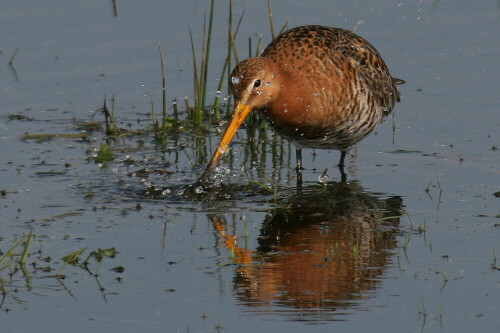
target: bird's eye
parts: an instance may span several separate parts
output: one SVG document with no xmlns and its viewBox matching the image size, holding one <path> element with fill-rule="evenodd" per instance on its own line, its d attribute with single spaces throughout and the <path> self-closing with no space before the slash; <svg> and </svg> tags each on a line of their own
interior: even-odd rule
<svg viewBox="0 0 500 333">
<path fill-rule="evenodd" d="M 260 79 L 256 80 L 254 83 L 254 87 L 257 88 L 261 87 L 261 83 L 262 84 Z"/>
</svg>

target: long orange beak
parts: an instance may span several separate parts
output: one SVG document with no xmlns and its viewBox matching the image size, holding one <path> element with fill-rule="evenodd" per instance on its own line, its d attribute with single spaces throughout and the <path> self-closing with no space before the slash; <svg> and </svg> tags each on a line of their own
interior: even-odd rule
<svg viewBox="0 0 500 333">
<path fill-rule="evenodd" d="M 208 184 L 208 178 L 215 167 L 217 163 L 221 156 L 229 151 L 229 145 L 233 138 L 236 132 L 243 122 L 247 116 L 252 110 L 252 107 L 238 102 L 235 107 L 233 117 L 223 136 L 223 137 L 216 150 L 213 156 L 211 161 L 207 167 L 203 174 L 199 180 L 198 183 L 204 186 Z"/>
</svg>

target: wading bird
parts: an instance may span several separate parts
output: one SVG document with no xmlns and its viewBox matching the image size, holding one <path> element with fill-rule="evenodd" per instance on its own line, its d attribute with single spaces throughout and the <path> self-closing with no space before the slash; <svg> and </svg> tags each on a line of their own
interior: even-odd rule
<svg viewBox="0 0 500 333">
<path fill-rule="evenodd" d="M 405 81 L 392 77 L 384 61 L 378 52 L 368 41 L 352 32 L 344 29 L 315 25 L 297 27 L 284 32 L 270 43 L 259 57 L 249 58 L 239 63 L 234 69 L 231 75 L 231 87 L 235 102 L 234 115 L 208 166 L 199 181 L 202 186 L 208 185 L 210 175 L 222 155 L 229 151 L 229 145 L 237 130 L 250 112 L 255 109 L 280 135 L 294 143 L 296 147 L 297 165 L 297 184 L 302 183 L 302 147 L 322 149 L 335 149 L 341 152 L 339 167 L 344 180 L 346 178 L 343 169 L 347 149 L 371 133 L 380 121 L 391 112 L 400 97 L 396 85 Z"/>
</svg>

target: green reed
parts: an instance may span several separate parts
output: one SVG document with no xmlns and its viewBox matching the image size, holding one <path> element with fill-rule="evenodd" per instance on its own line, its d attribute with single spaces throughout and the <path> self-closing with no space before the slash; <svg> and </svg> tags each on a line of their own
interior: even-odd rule
<svg viewBox="0 0 500 333">
<path fill-rule="evenodd" d="M 14 60 L 19 50 L 19 48 L 16 48 L 16 49 L 11 56 L 9 60 L 8 65 L 12 67 L 13 65 Z"/>
<path fill-rule="evenodd" d="M 157 41 L 158 45 L 160 59 L 162 75 L 162 118 L 163 116 L 162 123 L 162 135 L 161 140 L 162 144 L 162 148 L 165 149 L 166 146 L 167 118 L 166 93 L 166 82 L 165 69 L 161 46 L 159 41 Z"/>
<path fill-rule="evenodd" d="M 215 0 L 212 0 L 211 3 L 210 17 L 208 29 L 207 44 L 205 57 L 204 76 L 203 84 L 202 99 L 202 110 L 204 110 L 206 105 L 205 103 L 206 101 L 207 80 L 208 72 L 208 68 L 210 52 L 210 48 L 212 33 L 214 8 Z"/>
<path fill-rule="evenodd" d="M 271 4 L 271 0 L 268 0 L 268 6 L 269 16 L 271 32 L 272 39 L 276 38 L 275 37 L 274 27 L 272 11 Z"/>
<path fill-rule="evenodd" d="M 189 27 L 193 61 L 194 77 L 195 106 L 194 119 L 199 128 L 203 126 L 203 117 L 205 112 L 207 88 L 208 66 L 209 64 L 213 22 L 214 9 L 215 5 L 215 0 L 212 0 L 208 27 L 208 36 L 206 32 L 207 27 L 206 22 L 206 14 L 204 20 L 203 37 L 202 48 L 202 52 L 200 68 L 198 70 L 197 60 L 191 28 Z"/>
</svg>

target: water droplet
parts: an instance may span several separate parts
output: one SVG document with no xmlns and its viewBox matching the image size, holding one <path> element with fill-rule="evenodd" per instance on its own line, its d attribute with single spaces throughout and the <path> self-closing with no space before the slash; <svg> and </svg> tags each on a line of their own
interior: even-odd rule
<svg viewBox="0 0 500 333">
<path fill-rule="evenodd" d="M 319 94 L 316 92 L 312 95 L 314 95 L 314 98 L 318 98 Z"/>
<path fill-rule="evenodd" d="M 324 85 L 321 90 L 324 91 L 326 87 Z"/>
<path fill-rule="evenodd" d="M 232 76 L 231 81 L 233 84 L 238 84 L 240 82 L 240 78 L 238 77 L 233 77 Z"/>
<path fill-rule="evenodd" d="M 328 178 L 329 178 L 327 174 L 323 174 L 318 177 L 318 181 L 323 184 L 327 182 Z"/>
<path fill-rule="evenodd" d="M 257 92 L 258 95 L 262 95 L 263 93 L 263 91 L 259 90 Z"/>
<path fill-rule="evenodd" d="M 288 111 L 288 109 L 285 109 L 284 112 L 287 113 Z"/>
<path fill-rule="evenodd" d="M 170 189 L 166 189 L 162 191 L 162 195 L 166 195 L 171 193 L 171 190 Z"/>
<path fill-rule="evenodd" d="M 276 76 L 273 74 L 272 73 L 271 78 L 274 78 Z"/>
<path fill-rule="evenodd" d="M 204 191 L 202 186 L 198 186 L 197 188 L 196 186 L 195 192 L 198 194 L 202 193 Z"/>
<path fill-rule="evenodd" d="M 299 134 L 303 137 L 304 135 L 304 133 Z"/>
<path fill-rule="evenodd" d="M 271 82 L 267 82 L 266 85 L 267 86 L 271 86 Z"/>
<path fill-rule="evenodd" d="M 219 98 L 222 96 L 222 92 L 220 91 L 216 91 L 215 95 L 218 99 Z"/>
</svg>

